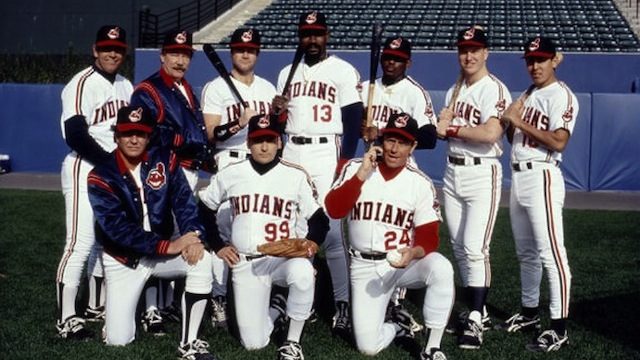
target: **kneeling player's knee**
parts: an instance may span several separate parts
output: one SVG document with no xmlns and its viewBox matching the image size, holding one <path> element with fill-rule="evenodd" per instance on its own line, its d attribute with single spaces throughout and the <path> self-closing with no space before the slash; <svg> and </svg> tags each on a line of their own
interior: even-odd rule
<svg viewBox="0 0 640 360">
<path fill-rule="evenodd" d="M 309 261 L 305 259 L 299 259 L 291 268 L 291 270 L 287 276 L 287 284 L 292 287 L 296 287 L 298 289 L 302 291 L 307 291 L 314 287 L 315 282 L 315 278 L 314 271 L 313 267 Z"/>
<path fill-rule="evenodd" d="M 453 267 L 450 261 L 446 258 L 440 254 L 436 253 L 429 261 L 430 268 L 431 272 L 431 282 L 453 282 L 454 272 Z"/>
</svg>

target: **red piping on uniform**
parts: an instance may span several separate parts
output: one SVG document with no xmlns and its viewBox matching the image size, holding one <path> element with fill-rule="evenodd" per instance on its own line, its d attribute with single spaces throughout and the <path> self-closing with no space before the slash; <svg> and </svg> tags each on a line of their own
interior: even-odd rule
<svg viewBox="0 0 640 360">
<path fill-rule="evenodd" d="M 79 211 L 78 208 L 79 180 L 80 170 L 79 170 L 82 160 L 81 156 L 77 156 L 74 162 L 72 179 L 73 183 L 73 197 L 72 214 L 71 237 L 71 242 L 68 249 L 64 255 L 61 261 L 58 269 L 57 280 L 60 284 L 63 280 L 63 275 L 68 261 L 72 253 L 77 240 L 77 231 L 78 215 Z"/>
<path fill-rule="evenodd" d="M 482 250 L 484 256 L 485 270 L 485 287 L 490 287 L 491 281 L 491 271 L 490 264 L 489 249 L 498 209 L 497 199 L 498 183 L 498 176 L 497 165 L 492 165 L 491 168 L 492 172 L 491 181 L 492 190 L 491 195 L 491 205 L 489 211 L 489 216 L 484 233 L 485 233 Z"/>
<path fill-rule="evenodd" d="M 84 84 L 89 76 L 93 74 L 95 70 L 92 67 L 87 73 L 83 74 L 78 82 L 78 84 L 76 90 L 76 98 L 75 105 L 76 109 L 76 114 L 80 115 L 84 115 L 82 112 L 81 99 L 82 101 L 82 93 L 84 89 Z"/>
<path fill-rule="evenodd" d="M 561 298 L 561 317 L 564 318 L 568 317 L 568 303 L 567 282 L 566 275 L 564 271 L 564 267 L 558 246 L 557 238 L 555 232 L 555 226 L 553 214 L 551 191 L 551 178 L 549 170 L 543 170 L 545 199 L 545 204 L 547 219 L 547 228 L 550 241 L 550 244 L 554 258 L 559 274 Z"/>
</svg>

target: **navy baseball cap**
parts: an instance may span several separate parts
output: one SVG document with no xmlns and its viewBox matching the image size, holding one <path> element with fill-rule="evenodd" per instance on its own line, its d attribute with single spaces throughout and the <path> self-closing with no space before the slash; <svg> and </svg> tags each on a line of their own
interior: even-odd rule
<svg viewBox="0 0 640 360">
<path fill-rule="evenodd" d="M 469 28 L 462 30 L 458 33 L 456 47 L 472 46 L 485 48 L 488 47 L 488 41 L 484 30 L 481 26 L 474 25 Z"/>
<path fill-rule="evenodd" d="M 400 36 L 398 37 L 391 37 L 386 40 L 383 47 L 382 56 L 389 56 L 398 57 L 407 60 L 411 59 L 411 44 L 409 40 Z"/>
<path fill-rule="evenodd" d="M 261 37 L 260 33 L 257 29 L 249 28 L 240 28 L 235 30 L 231 37 L 230 46 L 232 48 L 252 48 L 259 49 L 261 45 Z"/>
<path fill-rule="evenodd" d="M 259 114 L 250 118 L 248 128 L 248 138 L 254 138 L 264 136 L 272 136 L 276 137 L 280 136 L 280 129 L 279 124 L 276 118 L 272 118 L 267 114 Z"/>
<path fill-rule="evenodd" d="M 173 30 L 168 32 L 165 36 L 162 47 L 163 52 L 177 51 L 190 52 L 192 53 L 194 50 L 192 46 L 193 42 L 192 35 L 191 33 L 185 30 Z"/>
<path fill-rule="evenodd" d="M 535 57 L 548 59 L 553 58 L 556 54 L 556 46 L 550 38 L 542 37 L 536 37 L 527 41 L 525 48 L 524 58 Z"/>
<path fill-rule="evenodd" d="M 390 116 L 386 127 L 382 131 L 382 135 L 389 134 L 397 134 L 411 141 L 415 141 L 417 137 L 418 132 L 418 128 L 417 121 L 408 114 L 404 113 L 395 113 Z"/>
<path fill-rule="evenodd" d="M 298 29 L 299 33 L 310 31 L 327 32 L 327 27 L 326 18 L 324 14 L 320 12 L 313 10 L 315 11 L 309 11 L 302 14 L 299 19 L 299 24 Z"/>
<path fill-rule="evenodd" d="M 95 43 L 96 48 L 112 47 L 116 47 L 127 48 L 126 35 L 126 31 L 122 28 L 116 25 L 105 25 L 100 27 L 96 34 L 96 38 Z"/>
<path fill-rule="evenodd" d="M 141 107 L 136 107 L 126 106 L 118 110 L 115 132 L 140 131 L 146 133 L 151 133 L 155 125 L 155 120 L 151 117 L 151 113 L 149 109 Z"/>
</svg>

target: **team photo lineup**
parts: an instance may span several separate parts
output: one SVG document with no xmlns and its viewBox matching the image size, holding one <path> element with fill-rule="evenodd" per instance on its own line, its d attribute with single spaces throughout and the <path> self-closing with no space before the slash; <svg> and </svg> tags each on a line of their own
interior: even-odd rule
<svg viewBox="0 0 640 360">
<path fill-rule="evenodd" d="M 168 322 L 180 323 L 176 357 L 187 360 L 221 359 L 202 333 L 204 325 L 230 333 L 247 352 L 275 344 L 277 360 L 304 359 L 304 326 L 318 319 L 318 297 L 332 299 L 331 333 L 346 340 L 361 353 L 373 357 L 399 339 L 415 341 L 422 332 L 419 359 L 446 360 L 448 349 L 442 345 L 444 336 L 455 336 L 455 346 L 470 352 L 482 348 L 486 331 L 534 334 L 522 351 L 547 353 L 560 350 L 570 342 L 567 328 L 572 277 L 564 241 L 563 216 L 565 185 L 560 166 L 580 109 L 576 96 L 554 73 L 564 59 L 551 38 L 536 36 L 523 43 L 522 72 L 528 74 L 531 85 L 524 89 L 511 89 L 488 70 L 491 40 L 483 28 L 471 23 L 450 40 L 457 48 L 459 76 L 451 79 L 442 110 L 434 108 L 428 90 L 406 73 L 413 65 L 411 39 L 393 35 L 383 39 L 381 25 L 373 26 L 370 69 L 358 69 L 329 51 L 330 18 L 313 9 L 301 12 L 297 24 L 298 46 L 291 62 L 280 71 L 275 85 L 254 72 L 261 53 L 261 29 L 242 27 L 234 31 L 228 44 L 231 68 L 227 69 L 214 48 L 205 44 L 202 50 L 220 75 L 209 80 L 198 95 L 186 78 L 194 52 L 193 33 L 180 29 L 165 34 L 157 71 L 135 85 L 118 73 L 130 49 L 125 29 L 117 25 L 100 26 L 92 48 L 93 64 L 74 75 L 62 91 L 61 133 L 70 151 L 62 163 L 61 178 L 65 209 L 66 240 L 56 273 L 57 337 L 71 341 L 96 341 L 111 346 L 127 346 L 141 330 L 157 337 L 168 335 Z M 510 317 L 498 320 L 486 309 L 492 278 L 490 251 L 502 190 L 502 156 L 508 156 L 513 173 L 508 210 L 520 273 L 520 309 L 509 309 Z M 419 169 L 413 152 L 433 150 L 439 141 L 448 149 L 442 191 L 438 193 L 426 169 Z M 332 294 L 318 294 L 316 256 L 326 261 Z M 422 290 L 416 317 L 407 308 L 407 291 Z M 75 309 L 82 282 L 88 281 L 85 311 Z M 451 259 L 438 251 L 442 241 L 451 243 Z M 86 322 L 100 322 L 101 333 L 93 333 Z M 511 154 L 503 154 L 503 136 L 511 145 Z M 439 238 L 440 226 L 446 226 L 449 239 Z M 359 143 L 365 146 L 363 157 L 355 157 Z M 521 92 L 515 99 L 509 90 Z"/>
</svg>

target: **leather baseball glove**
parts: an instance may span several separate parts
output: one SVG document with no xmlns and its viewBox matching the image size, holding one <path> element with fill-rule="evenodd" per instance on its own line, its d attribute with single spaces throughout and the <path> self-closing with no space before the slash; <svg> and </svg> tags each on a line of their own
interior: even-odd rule
<svg viewBox="0 0 640 360">
<path fill-rule="evenodd" d="M 261 253 L 267 255 L 292 258 L 295 257 L 305 257 L 307 258 L 313 256 L 318 250 L 318 245 L 313 241 L 305 239 L 297 239 L 292 238 L 288 239 L 283 239 L 258 245 L 257 250 Z"/>
</svg>

